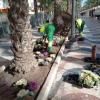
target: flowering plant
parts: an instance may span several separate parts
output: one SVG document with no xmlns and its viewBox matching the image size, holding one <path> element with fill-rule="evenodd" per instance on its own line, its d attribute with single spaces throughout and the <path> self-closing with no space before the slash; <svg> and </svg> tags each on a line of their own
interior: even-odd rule
<svg viewBox="0 0 100 100">
<path fill-rule="evenodd" d="M 92 88 L 97 85 L 98 85 L 98 84 L 100 80 L 99 78 L 100 78 L 98 75 L 88 70 L 83 70 L 80 75 L 79 78 L 79 82 L 81 86 L 86 86 L 84 87 Z"/>
<path fill-rule="evenodd" d="M 17 86 L 19 86 L 24 85 L 22 86 L 27 86 L 27 80 L 25 79 L 21 79 L 14 84 Z"/>
<path fill-rule="evenodd" d="M 19 91 L 17 95 L 18 98 L 22 98 L 27 95 L 29 94 L 29 90 L 27 90 L 23 89 Z"/>
<path fill-rule="evenodd" d="M 32 81 L 33 82 L 28 83 L 28 88 L 31 92 L 32 91 L 36 90 L 38 86 L 36 82 Z"/>
<path fill-rule="evenodd" d="M 20 79 L 20 80 L 14 83 L 13 86 L 15 87 L 17 94 L 17 100 L 23 100 L 24 97 L 29 96 L 34 96 L 34 90 L 36 90 L 38 85 L 37 84 L 37 83 L 33 81 L 28 83 L 26 79 Z"/>
<path fill-rule="evenodd" d="M 51 54 L 50 57 L 55 58 L 56 55 L 55 54 Z"/>
</svg>

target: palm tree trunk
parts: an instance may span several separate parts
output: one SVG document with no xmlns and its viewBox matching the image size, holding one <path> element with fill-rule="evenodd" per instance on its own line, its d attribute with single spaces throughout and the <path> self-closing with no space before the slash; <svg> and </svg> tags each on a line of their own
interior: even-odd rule
<svg viewBox="0 0 100 100">
<path fill-rule="evenodd" d="M 10 64 L 10 69 L 15 69 L 16 72 L 20 73 L 24 73 L 28 72 L 35 66 L 34 64 L 35 60 L 33 56 L 33 52 L 32 39 L 32 32 L 29 30 L 31 30 L 31 26 L 29 22 L 29 18 L 28 14 L 29 8 L 28 4 L 28 0 L 10 0 L 10 8 L 8 14 L 8 18 L 10 22 L 10 26 L 12 31 L 11 40 L 12 44 L 12 48 L 11 48 L 13 52 L 14 56 L 14 59 L 11 65 Z"/>
</svg>

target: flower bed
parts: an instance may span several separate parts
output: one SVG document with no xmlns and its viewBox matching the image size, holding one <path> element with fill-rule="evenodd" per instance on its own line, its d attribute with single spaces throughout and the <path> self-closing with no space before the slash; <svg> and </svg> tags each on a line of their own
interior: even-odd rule
<svg viewBox="0 0 100 100">
<path fill-rule="evenodd" d="M 65 37 L 66 36 L 60 37 L 62 36 L 55 36 L 53 48 L 53 53 L 49 54 L 46 50 L 45 52 L 45 48 L 44 46 L 44 50 L 40 48 L 39 50 L 34 51 L 34 56 L 37 60 L 38 63 L 36 63 L 37 65 L 37 67 L 34 71 L 34 67 L 31 71 L 31 72 L 21 76 L 19 75 L 18 75 L 15 77 L 12 76 L 8 73 L 6 73 L 6 75 L 5 80 L 6 80 L 10 83 L 12 83 L 8 85 L 5 81 L 6 85 L 5 84 L 0 82 L 0 84 L 3 84 L 4 88 L 2 88 L 2 85 L 0 85 L 0 90 L 4 92 L 1 93 L 0 91 L 0 100 L 3 98 L 5 100 L 14 100 L 15 98 L 23 100 L 32 100 L 36 99 L 36 98 L 39 93 L 39 91 L 40 91 L 48 76 L 53 64 L 55 61 L 57 55 L 64 41 Z M 6 86 L 9 86 L 9 88 L 6 88 Z M 32 92 L 32 89 L 36 89 L 34 90 Z M 9 93 L 6 93 L 7 90 Z M 42 43 L 38 43 L 36 44 L 40 44 Z M 61 40 L 61 41 L 58 40 L 62 39 Z M 9 96 L 7 95 L 9 94 Z"/>
<path fill-rule="evenodd" d="M 42 38 L 37 40 L 34 47 L 33 51 L 35 55 L 34 55 L 37 60 L 38 67 L 39 66 L 47 66 L 51 64 L 53 64 L 54 61 L 58 52 L 64 41 L 65 37 L 57 36 L 56 35 L 54 40 L 52 53 L 48 53 L 47 48 L 47 44 L 48 46 L 47 42 L 44 42 L 44 40 Z"/>
<path fill-rule="evenodd" d="M 35 96 L 35 90 L 36 90 L 38 86 L 36 82 L 33 81 L 29 82 L 25 79 L 22 79 L 18 80 L 18 81 L 13 83 L 12 86 L 15 90 L 15 95 L 17 99 L 18 100 L 24 100 L 24 98 L 28 96 L 33 97 Z"/>
</svg>

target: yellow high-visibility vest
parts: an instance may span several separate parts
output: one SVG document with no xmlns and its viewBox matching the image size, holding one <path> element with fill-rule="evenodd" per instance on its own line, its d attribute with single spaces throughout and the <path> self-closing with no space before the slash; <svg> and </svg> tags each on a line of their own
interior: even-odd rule
<svg viewBox="0 0 100 100">
<path fill-rule="evenodd" d="M 80 18 L 76 20 L 76 22 L 78 26 L 77 25 L 78 28 L 81 27 L 82 23 L 82 18 L 81 20 Z"/>
<path fill-rule="evenodd" d="M 40 32 L 43 33 L 45 32 L 45 26 L 41 26 L 40 28 Z"/>
</svg>

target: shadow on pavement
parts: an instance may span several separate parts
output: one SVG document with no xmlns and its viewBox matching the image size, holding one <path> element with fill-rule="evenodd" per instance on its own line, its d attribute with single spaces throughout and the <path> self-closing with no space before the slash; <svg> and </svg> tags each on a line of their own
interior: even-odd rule
<svg viewBox="0 0 100 100">
<path fill-rule="evenodd" d="M 55 86 L 53 86 L 53 89 L 52 87 L 49 95 L 48 100 L 52 100 L 52 98 L 56 95 L 59 88 L 60 87 L 63 80 L 62 77 L 60 80 L 56 82 Z"/>
<path fill-rule="evenodd" d="M 83 87 L 79 85 L 79 81 L 78 78 L 79 80 L 79 75 L 82 69 L 83 68 L 73 68 L 71 69 L 65 70 L 67 71 L 63 73 L 62 78 L 63 76 L 63 81 L 68 83 L 72 84 L 73 87 L 76 87 L 80 89 L 81 88 Z"/>
</svg>

